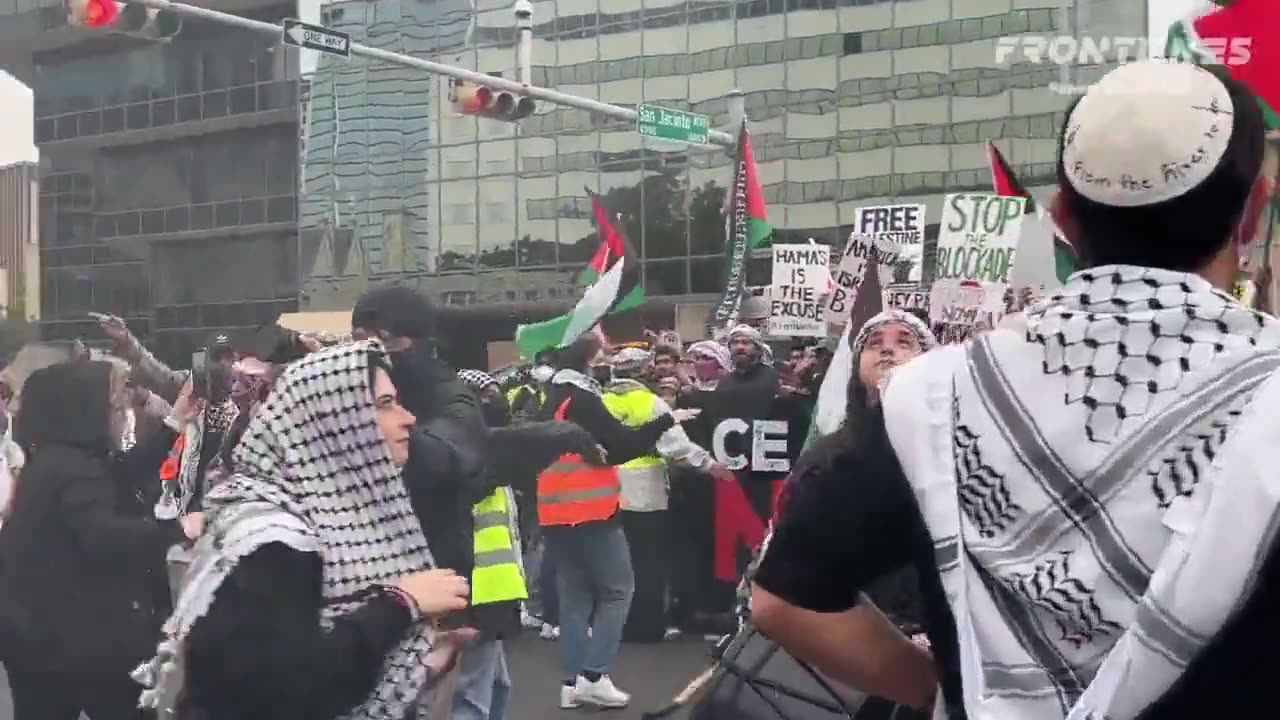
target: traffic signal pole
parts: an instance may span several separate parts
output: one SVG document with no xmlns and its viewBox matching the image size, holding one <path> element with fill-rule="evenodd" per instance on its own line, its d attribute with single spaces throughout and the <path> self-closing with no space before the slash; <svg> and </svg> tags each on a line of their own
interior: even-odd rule
<svg viewBox="0 0 1280 720">
<path fill-rule="evenodd" d="M 532 98 L 554 104 L 583 110 L 625 122 L 635 123 L 638 119 L 637 112 L 633 109 L 532 85 L 528 85 L 455 66 L 409 56 L 351 42 L 350 54 L 448 77 L 499 91 Z M 168 0 L 122 0 L 126 4 L 134 4 L 218 23 L 279 38 L 283 32 L 283 26 Z M 724 131 L 708 130 L 708 143 L 728 147 L 736 146 L 736 137 Z"/>
</svg>

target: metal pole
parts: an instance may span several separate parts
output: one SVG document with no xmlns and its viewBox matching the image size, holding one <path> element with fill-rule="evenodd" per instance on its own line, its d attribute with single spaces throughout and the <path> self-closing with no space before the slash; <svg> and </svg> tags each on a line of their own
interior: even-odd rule
<svg viewBox="0 0 1280 720">
<path fill-rule="evenodd" d="M 416 58 L 351 42 L 350 47 L 351 54 L 424 71 L 519 95 L 526 96 L 556 104 L 588 111 L 626 122 L 635 122 L 638 118 L 635 110 L 545 88 L 523 84 L 454 66 Z M 279 25 L 167 0 L 122 0 L 127 4 L 136 4 L 220 23 L 266 35 L 281 36 L 283 28 Z M 708 143 L 729 147 L 736 145 L 734 136 L 723 131 L 709 130 Z"/>
</svg>

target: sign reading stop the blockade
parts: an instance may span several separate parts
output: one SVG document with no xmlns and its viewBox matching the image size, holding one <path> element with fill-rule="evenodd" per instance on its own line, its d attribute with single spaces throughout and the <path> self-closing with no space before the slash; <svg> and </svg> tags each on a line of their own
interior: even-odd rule
<svg viewBox="0 0 1280 720">
<path fill-rule="evenodd" d="M 813 244 L 785 244 L 773 246 L 772 281 L 770 288 L 770 309 L 767 329 L 768 335 L 776 337 L 825 337 L 826 331 L 821 298 L 828 285 L 830 253 L 828 246 Z"/>
<path fill-rule="evenodd" d="M 1003 197 L 992 194 L 954 194 L 946 196 L 938 242 L 936 279 L 1008 284 L 1014 256 L 1020 236 L 1027 200 L 1020 197 Z"/>
<path fill-rule="evenodd" d="M 879 276 L 885 283 L 909 281 L 913 275 L 919 280 L 925 228 L 925 205 L 909 204 L 857 208 L 855 213 L 854 226 L 837 269 L 833 274 L 834 286 L 826 306 L 825 321 L 834 325 L 842 325 L 847 321 L 869 262 L 873 259 L 879 264 Z"/>
</svg>

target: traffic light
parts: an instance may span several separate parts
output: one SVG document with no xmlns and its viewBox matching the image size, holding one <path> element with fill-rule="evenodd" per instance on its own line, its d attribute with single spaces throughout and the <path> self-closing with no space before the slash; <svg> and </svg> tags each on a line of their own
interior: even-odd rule
<svg viewBox="0 0 1280 720">
<path fill-rule="evenodd" d="M 175 36 L 181 29 L 181 17 L 171 10 L 161 10 L 137 4 L 123 5 L 113 0 L 63 0 L 69 24 L 78 27 L 101 29 L 116 33 L 154 39 L 166 39 Z"/>
<path fill-rule="evenodd" d="M 123 8 L 115 28 L 124 33 L 154 38 L 170 38 L 178 34 L 181 29 L 181 17 L 175 13 L 156 9 L 137 4 L 128 4 Z"/>
<path fill-rule="evenodd" d="M 65 0 L 64 4 L 67 14 L 69 24 L 76 26 L 92 28 L 100 28 L 112 25 L 118 18 L 120 14 L 120 6 L 113 0 Z"/>
<path fill-rule="evenodd" d="M 511 122 L 520 120 L 533 114 L 536 108 L 536 102 L 533 98 L 521 96 L 508 92 L 494 90 L 490 88 L 459 80 L 452 80 L 449 99 L 457 113 Z"/>
</svg>

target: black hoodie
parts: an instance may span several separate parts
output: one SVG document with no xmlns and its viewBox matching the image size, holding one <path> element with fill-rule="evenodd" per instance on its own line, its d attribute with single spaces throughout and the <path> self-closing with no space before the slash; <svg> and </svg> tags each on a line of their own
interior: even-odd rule
<svg viewBox="0 0 1280 720">
<path fill-rule="evenodd" d="M 110 364 L 92 362 L 61 364 L 39 370 L 26 382 L 22 407 L 15 424 L 15 436 L 27 454 L 27 462 L 14 495 L 12 512 L 0 534 L 0 623 L 4 626 L 6 662 L 33 668 L 126 673 L 153 652 L 168 606 L 163 592 L 167 548 L 185 539 L 178 523 L 155 521 L 139 492 L 145 478 L 154 483 L 158 467 L 174 437 L 171 431 L 161 432 L 124 455 L 114 454 L 109 423 Z"/>
</svg>

